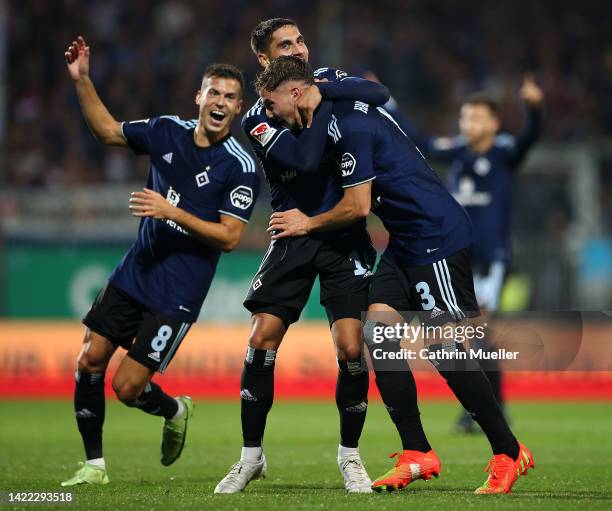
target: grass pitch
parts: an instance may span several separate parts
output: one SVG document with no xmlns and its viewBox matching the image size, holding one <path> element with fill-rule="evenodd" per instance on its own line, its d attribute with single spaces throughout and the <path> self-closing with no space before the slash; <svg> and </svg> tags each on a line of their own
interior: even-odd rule
<svg viewBox="0 0 612 511">
<path fill-rule="evenodd" d="M 336 463 L 338 420 L 333 402 L 276 402 L 269 417 L 265 448 L 269 466 L 268 479 L 252 483 L 242 495 L 212 495 L 214 487 L 238 458 L 240 450 L 239 402 L 197 402 L 183 456 L 170 468 L 159 464 L 161 420 L 111 401 L 107 406 L 105 433 L 105 454 L 111 483 L 104 487 L 74 487 L 75 503 L 63 506 L 69 509 L 157 510 L 182 509 L 276 509 L 295 510 L 330 509 L 371 510 L 512 509 L 612 509 L 612 407 L 610 403 L 517 403 L 510 406 L 514 429 L 518 437 L 535 452 L 536 468 L 518 481 L 512 494 L 500 496 L 478 496 L 471 494 L 485 479 L 484 468 L 491 455 L 484 435 L 456 436 L 449 431 L 458 410 L 452 403 L 424 403 L 420 408 L 430 441 L 440 456 L 443 465 L 441 478 L 429 482 L 417 481 L 402 492 L 366 495 L 346 495 Z M 5 490 L 35 490 L 60 491 L 59 482 L 72 474 L 83 454 L 70 402 L 6 402 L 0 402 L 0 489 Z M 376 401 L 370 405 L 360 452 L 373 479 L 392 466 L 388 454 L 400 448 L 397 436 L 381 403 Z M 25 504 L 12 507 L 24 510 Z"/>
</svg>

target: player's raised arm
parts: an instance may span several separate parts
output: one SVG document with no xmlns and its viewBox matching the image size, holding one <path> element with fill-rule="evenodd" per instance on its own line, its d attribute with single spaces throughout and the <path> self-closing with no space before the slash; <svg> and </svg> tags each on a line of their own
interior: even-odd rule
<svg viewBox="0 0 612 511">
<path fill-rule="evenodd" d="M 133 192 L 129 202 L 129 207 L 134 217 L 151 217 L 157 220 L 170 220 L 178 224 L 207 245 L 226 252 L 230 252 L 237 246 L 246 223 L 245 221 L 226 214 L 221 214 L 219 222 L 206 221 L 170 203 L 159 193 L 146 188 L 139 192 Z"/>
<path fill-rule="evenodd" d="M 65 53 L 68 72 L 75 85 L 78 97 L 84 117 L 92 133 L 96 139 L 107 145 L 127 146 L 127 142 L 123 136 L 120 123 L 115 120 L 99 97 L 89 76 L 90 48 L 81 35 L 76 40 L 72 42 Z"/>
<path fill-rule="evenodd" d="M 542 106 L 544 97 L 542 89 L 536 84 L 532 74 L 527 73 L 524 77 L 522 86 L 519 93 L 521 98 L 525 101 L 527 107 L 526 118 L 526 123 L 522 133 L 517 136 L 515 144 L 510 150 L 511 156 L 515 163 L 519 163 L 533 144 L 537 141 L 541 134 L 542 116 Z"/>
</svg>

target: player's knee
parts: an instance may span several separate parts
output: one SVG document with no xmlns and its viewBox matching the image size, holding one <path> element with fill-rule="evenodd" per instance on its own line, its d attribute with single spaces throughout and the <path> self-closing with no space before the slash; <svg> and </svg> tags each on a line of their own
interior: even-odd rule
<svg viewBox="0 0 612 511">
<path fill-rule="evenodd" d="M 82 350 L 77 359 L 77 367 L 80 372 L 89 373 L 95 373 L 100 372 L 105 370 L 107 365 L 107 361 L 106 357 L 100 354 L 99 354 L 86 349 Z"/>
<path fill-rule="evenodd" d="M 126 405 L 131 407 L 136 406 L 136 402 L 142 391 L 142 385 L 135 382 L 125 381 L 121 381 L 113 380 L 112 386 L 115 393 L 117 397 L 120 401 Z"/>
<path fill-rule="evenodd" d="M 337 347 L 336 354 L 339 362 L 356 361 L 360 362 L 361 356 L 361 342 L 352 342 L 350 343 L 343 343 Z"/>
<path fill-rule="evenodd" d="M 270 350 L 276 350 L 280 344 L 280 340 L 276 339 L 275 336 L 268 333 L 263 330 L 258 329 L 254 329 L 251 333 L 249 339 L 249 346 L 255 349 Z"/>
</svg>

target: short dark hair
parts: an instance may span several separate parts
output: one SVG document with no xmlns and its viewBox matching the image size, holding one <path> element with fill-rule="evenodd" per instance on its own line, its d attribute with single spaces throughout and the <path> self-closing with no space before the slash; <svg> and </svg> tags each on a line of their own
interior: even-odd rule
<svg viewBox="0 0 612 511">
<path fill-rule="evenodd" d="M 257 92 L 266 91 L 273 91 L 284 82 L 293 80 L 304 81 L 309 84 L 314 83 L 314 77 L 312 68 L 308 63 L 300 58 L 292 56 L 282 56 L 273 59 L 266 69 L 262 70 L 257 76 L 254 85 Z"/>
<path fill-rule="evenodd" d="M 499 117 L 499 104 L 497 100 L 489 94 L 481 92 L 477 92 L 469 95 L 463 100 L 462 105 L 482 105 L 486 106 L 494 117 Z"/>
<path fill-rule="evenodd" d="M 252 50 L 256 55 L 260 53 L 266 53 L 269 49 L 273 33 L 278 29 L 284 26 L 290 25 L 298 27 L 297 25 L 293 20 L 285 18 L 273 18 L 261 22 L 255 27 L 251 33 L 250 42 Z"/>
<path fill-rule="evenodd" d="M 232 79 L 237 81 L 240 85 L 240 96 L 244 95 L 245 81 L 242 72 L 236 67 L 230 64 L 220 63 L 214 63 L 207 66 L 204 72 L 202 80 L 202 86 L 205 79 L 213 77 Z"/>
</svg>

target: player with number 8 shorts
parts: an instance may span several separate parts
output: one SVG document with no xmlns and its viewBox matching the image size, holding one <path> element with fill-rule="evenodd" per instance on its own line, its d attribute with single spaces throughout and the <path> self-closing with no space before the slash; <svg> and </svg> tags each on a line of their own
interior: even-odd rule
<svg viewBox="0 0 612 511">
<path fill-rule="evenodd" d="M 194 100 L 199 109 L 198 120 L 184 121 L 173 115 L 121 123 L 116 121 L 99 98 L 89 77 L 89 47 L 80 36 L 65 53 L 69 74 L 74 83 L 84 116 L 94 136 L 104 144 L 130 148 L 136 153 L 150 155 L 150 168 L 146 188 L 132 194 L 129 207 L 134 216 L 141 218 L 137 239 L 113 272 L 82 322 L 87 326 L 81 352 L 78 356 L 74 402 L 77 424 L 84 443 L 86 462 L 63 486 L 83 484 L 108 484 L 108 479 L 102 447 L 102 429 L 105 411 L 104 383 L 106 367 L 119 346 L 127 350 L 113 378 L 112 387 L 121 403 L 164 418 L 160 462 L 169 466 L 181 455 L 194 406 L 189 396 L 170 397 L 151 378 L 157 372 L 164 373 L 199 313 L 212 281 L 221 252 L 234 249 L 253 210 L 259 186 L 255 163 L 230 132 L 231 122 L 241 109 L 244 80 L 239 70 L 229 64 L 212 64 L 206 70 Z"/>
</svg>

